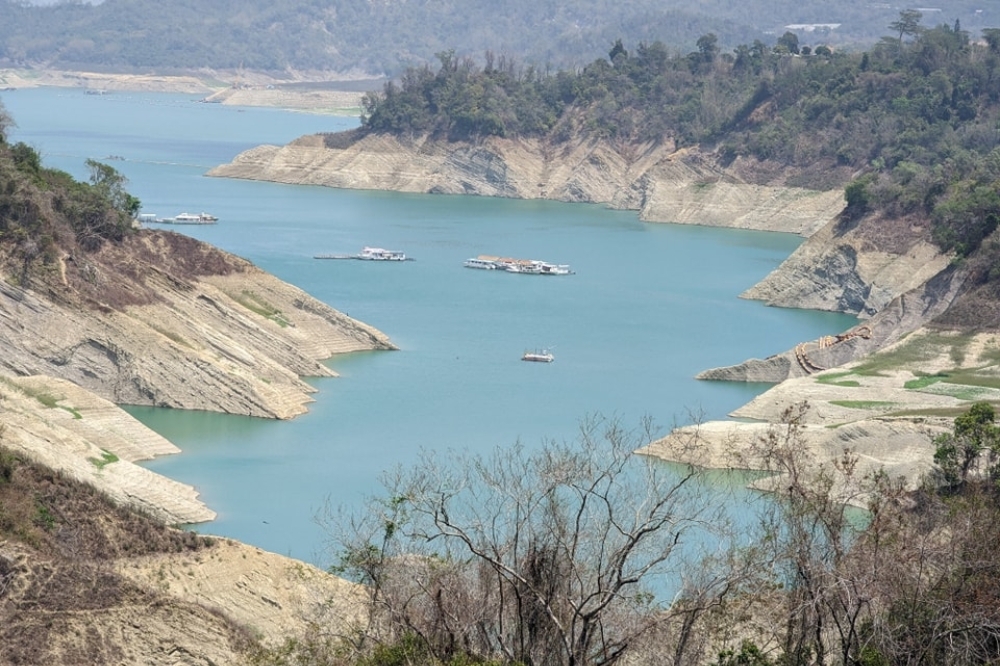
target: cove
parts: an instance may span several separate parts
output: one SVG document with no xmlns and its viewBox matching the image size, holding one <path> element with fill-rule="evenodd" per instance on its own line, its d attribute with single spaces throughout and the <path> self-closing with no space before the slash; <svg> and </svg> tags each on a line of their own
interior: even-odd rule
<svg viewBox="0 0 1000 666">
<path fill-rule="evenodd" d="M 635 213 L 579 204 L 344 190 L 207 178 L 204 171 L 260 143 L 285 143 L 303 134 L 352 128 L 357 119 L 197 103 L 195 96 L 160 94 L 85 95 L 79 90 L 36 89 L 5 92 L 0 98 L 17 123 L 10 138 L 36 147 L 46 164 L 86 179 L 86 158 L 105 160 L 125 175 L 146 212 L 164 216 L 205 211 L 221 218 L 216 226 L 173 228 L 236 254 L 389 335 L 401 350 L 336 357 L 328 362 L 341 377 L 312 381 L 317 391 L 309 413 L 291 421 L 275 422 L 238 416 L 132 407 L 129 411 L 182 448 L 183 454 L 150 462 L 149 468 L 196 486 L 220 518 L 195 528 L 320 564 L 329 564 L 322 532 L 312 518 L 326 502 L 349 509 L 378 489 L 382 471 L 412 462 L 421 449 L 486 451 L 520 441 L 529 446 L 548 438 L 572 440 L 581 418 L 597 413 L 633 424 L 648 414 L 664 429 L 698 417 L 719 420 L 767 386 L 695 381 L 693 376 L 702 369 L 763 357 L 850 327 L 856 320 L 839 314 L 777 309 L 739 299 L 737 295 L 774 269 L 802 240 L 792 235 L 639 222 Z M 496 254 L 570 264 L 575 275 L 548 277 L 470 270 L 462 262 L 479 254 Z M 366 244 L 404 251 L 414 262 L 317 261 L 317 253 L 356 253 Z M 556 360 L 546 365 L 519 361 L 525 349 L 551 348 Z"/>
</svg>

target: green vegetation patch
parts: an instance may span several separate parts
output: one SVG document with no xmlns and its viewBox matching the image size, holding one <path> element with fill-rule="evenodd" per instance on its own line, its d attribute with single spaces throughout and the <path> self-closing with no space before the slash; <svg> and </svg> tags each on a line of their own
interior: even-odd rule
<svg viewBox="0 0 1000 666">
<path fill-rule="evenodd" d="M 818 383 L 846 387 L 858 387 L 862 384 L 856 380 L 842 380 L 842 378 L 850 376 L 854 374 L 851 370 L 846 372 L 828 373 L 822 375 L 815 378 Z"/>
<path fill-rule="evenodd" d="M 939 395 L 943 395 L 966 401 L 983 401 L 1000 400 L 1000 392 L 995 389 L 986 387 L 961 384 L 955 384 L 948 382 L 940 382 L 924 389 L 923 392 Z"/>
<path fill-rule="evenodd" d="M 64 398 L 58 397 L 42 390 L 13 385 L 30 397 L 33 397 L 37 400 L 44 406 L 49 409 L 56 408 L 62 409 L 73 415 L 74 419 L 82 419 L 82 415 L 77 408 L 58 404 Z"/>
<path fill-rule="evenodd" d="M 896 404 L 890 401 L 862 400 L 832 400 L 830 404 L 852 409 L 872 410 L 875 409 L 885 409 L 893 406 Z"/>
<path fill-rule="evenodd" d="M 1000 390 L 1000 377 L 993 375 L 987 375 L 981 374 L 968 370 L 956 370 L 945 375 L 944 382 L 954 384 L 987 388 Z"/>
<path fill-rule="evenodd" d="M 47 408 L 53 408 L 57 407 L 59 398 L 45 392 L 29 393 L 31 395 L 40 403 Z"/>
<path fill-rule="evenodd" d="M 904 384 L 904 388 L 910 390 L 917 390 L 925 388 L 936 383 L 944 380 L 948 375 L 942 373 L 938 373 L 933 375 L 926 375 L 920 376 L 915 379 L 906 381 Z"/>
<path fill-rule="evenodd" d="M 893 349 L 873 355 L 853 369 L 855 373 L 864 376 L 885 376 L 888 372 L 911 368 L 931 361 L 939 357 L 946 348 L 950 358 L 958 364 L 965 358 L 965 350 L 976 334 L 972 332 L 957 334 L 935 332 L 924 335 L 909 337 L 906 342 Z"/>
<path fill-rule="evenodd" d="M 980 359 L 985 362 L 987 362 L 991 365 L 1000 365 L 1000 349 L 995 338 L 991 338 L 989 342 L 989 346 L 983 349 L 980 353 Z"/>
<path fill-rule="evenodd" d="M 36 515 L 34 521 L 35 525 L 47 531 L 51 532 L 54 528 L 56 523 L 56 519 L 51 510 L 47 505 L 43 503 L 43 498 L 39 497 L 36 500 Z"/>
<path fill-rule="evenodd" d="M 101 458 L 91 457 L 87 459 L 99 469 L 103 469 L 107 465 L 119 461 L 119 458 L 114 454 L 105 450 L 102 450 Z"/>
<path fill-rule="evenodd" d="M 284 327 L 291 325 L 290 320 L 279 310 L 262 298 L 253 292 L 249 291 L 244 291 L 237 295 L 233 295 L 234 300 L 253 312 L 277 323 L 279 326 Z"/>
<path fill-rule="evenodd" d="M 936 407 L 915 409 L 901 410 L 896 412 L 892 412 L 889 416 L 896 417 L 935 417 L 954 418 L 968 411 L 966 406 L 956 406 L 954 407 Z"/>
<path fill-rule="evenodd" d="M 906 382 L 903 388 L 939 395 L 947 395 L 958 399 L 971 401 L 1000 399 L 1000 376 L 983 374 L 973 369 L 957 369 L 944 372 L 921 376 Z"/>
</svg>

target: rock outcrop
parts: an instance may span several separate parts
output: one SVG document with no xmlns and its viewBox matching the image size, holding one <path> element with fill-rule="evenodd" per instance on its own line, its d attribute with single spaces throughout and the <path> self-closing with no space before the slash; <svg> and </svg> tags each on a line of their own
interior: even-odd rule
<svg viewBox="0 0 1000 666">
<path fill-rule="evenodd" d="M 604 141 L 584 140 L 552 144 L 540 140 L 488 138 L 479 143 L 443 143 L 424 138 L 407 140 L 385 135 L 365 135 L 349 132 L 336 135 L 314 135 L 302 137 L 285 146 L 262 145 L 243 152 L 230 163 L 211 169 L 207 175 L 344 188 L 391 190 L 404 192 L 462 194 L 603 204 L 612 208 L 634 210 L 646 221 L 686 223 L 809 234 L 836 217 L 843 207 L 843 192 L 750 183 L 693 151 L 679 151 L 669 144 L 635 146 L 619 149 Z"/>
<path fill-rule="evenodd" d="M 0 377 L 0 445 L 77 480 L 96 487 L 117 502 L 144 512 L 167 524 L 198 523 L 214 519 L 216 514 L 200 501 L 194 488 L 167 478 L 134 464 L 139 461 L 179 452 L 176 446 L 146 427 L 113 404 L 67 381 L 50 377 L 34 376 L 30 377 Z"/>
<path fill-rule="evenodd" d="M 17 272 L 18 263 L 0 255 L 0 487 L 19 481 L 10 463 L 12 454 L 47 467 L 42 490 L 20 492 L 23 507 L 5 504 L 1 533 L 15 514 L 45 532 L 44 540 L 19 533 L 12 539 L 0 538 L 0 614 L 5 663 L 59 664 L 76 663 L 141 663 L 158 665 L 243 663 L 254 646 L 276 647 L 288 639 L 316 638 L 316 626 L 337 635 L 347 635 L 365 613 L 362 589 L 304 563 L 226 540 L 189 552 L 184 544 L 199 539 L 188 533 L 176 545 L 145 556 L 138 554 L 151 531 L 141 521 L 175 524 L 210 521 L 216 514 L 199 500 L 196 490 L 137 465 L 140 461 L 179 450 L 113 403 L 147 404 L 289 419 L 305 410 L 313 390 L 301 377 L 334 375 L 321 361 L 340 352 L 394 348 L 387 337 L 238 258 L 175 233 L 143 231 L 96 252 L 62 256 L 57 264 Z M 144 517 L 121 524 L 94 500 L 78 500 L 75 510 L 52 508 L 72 495 L 67 479 L 92 486 L 118 506 L 137 510 Z M 50 535 L 59 552 L 54 556 L 39 547 Z"/>
<path fill-rule="evenodd" d="M 337 353 L 394 347 L 384 334 L 339 312 L 298 289 L 233 256 L 212 249 L 209 257 L 220 264 L 209 271 L 200 257 L 193 258 L 194 267 L 182 265 L 169 249 L 195 242 L 162 243 L 162 239 L 179 236 L 170 232 L 143 232 L 113 256 L 65 258 L 63 284 L 39 284 L 30 289 L 15 286 L 15 276 L 0 274 L 0 372 L 15 376 L 44 375 L 66 379 L 115 403 L 196 409 L 274 418 L 289 418 L 304 412 L 314 390 L 300 377 L 334 375 L 321 361 Z M 128 265 L 126 272 L 114 272 L 113 263 Z"/>
<path fill-rule="evenodd" d="M 764 169 L 754 178 L 755 165 L 737 162 L 723 167 L 712 156 L 666 144 L 616 147 L 602 141 L 579 140 L 556 143 L 528 140 L 488 139 L 476 144 L 435 142 L 424 138 L 408 140 L 359 132 L 303 137 L 286 146 L 259 146 L 238 156 L 232 163 L 214 168 L 209 175 L 339 187 L 559 200 L 602 204 L 613 208 L 636 210 L 645 221 L 683 223 L 797 233 L 809 237 L 780 267 L 741 295 L 776 306 L 828 310 L 854 314 L 865 321 L 850 330 L 800 345 L 765 359 L 751 359 L 735 366 L 705 370 L 702 379 L 780 383 L 737 414 L 741 417 L 774 422 L 791 403 L 808 399 L 837 432 L 820 427 L 811 429 L 806 440 L 821 458 L 835 456 L 846 446 L 859 450 L 872 467 L 882 465 L 899 474 L 918 475 L 927 470 L 932 437 L 946 428 L 902 416 L 890 423 L 870 420 L 884 417 L 891 404 L 910 414 L 928 408 L 961 411 L 964 400 L 899 389 L 891 400 L 877 398 L 885 385 L 843 396 L 843 387 L 814 379 L 830 368 L 844 368 L 900 341 L 947 310 L 962 291 L 967 273 L 931 242 L 926 223 L 919 220 L 846 217 L 841 189 L 822 191 L 786 186 L 781 169 Z M 690 460 L 662 442 L 645 452 L 679 460 Z M 729 424 L 708 424 L 707 433 L 730 432 Z M 753 436 L 759 426 L 744 426 L 739 437 Z M 890 451 L 901 446 L 907 451 L 894 463 Z M 716 455 L 724 438 L 712 435 Z M 732 464 L 713 454 L 712 462 L 721 466 Z M 919 367 L 907 367 L 906 373 L 920 373 Z"/>
<path fill-rule="evenodd" d="M 97 487 L 112 498 L 172 524 L 207 522 L 215 517 L 191 487 L 166 479 L 133 463 L 178 450 L 114 405 L 127 404 L 205 410 L 273 418 L 290 418 L 305 412 L 315 390 L 301 377 L 335 375 L 322 361 L 341 352 L 395 348 L 384 334 L 345 315 L 244 260 L 173 232 L 142 231 L 98 252 L 63 257 L 59 266 L 47 271 L 15 273 L 8 267 L 0 273 L 0 443 L 56 470 Z"/>
<path fill-rule="evenodd" d="M 785 261 L 760 282 L 743 293 L 742 297 L 762 300 L 770 305 L 836 311 L 859 315 L 865 322 L 837 336 L 814 341 L 803 341 L 793 349 L 766 359 L 750 359 L 738 365 L 706 370 L 697 376 L 704 380 L 778 382 L 835 367 L 860 359 L 897 341 L 943 314 L 960 294 L 965 283 L 966 270 L 953 264 L 950 256 L 942 253 L 926 239 L 922 229 L 897 229 L 904 221 L 893 221 L 866 219 L 847 229 L 841 220 L 831 222 L 808 239 Z"/>
<path fill-rule="evenodd" d="M 951 429 L 947 419 L 900 419 L 867 418 L 832 428 L 820 423 L 803 424 L 797 431 L 798 445 L 807 453 L 809 464 L 816 469 L 833 466 L 849 450 L 858 458 L 854 472 L 859 479 L 881 471 L 891 478 L 905 478 L 913 488 L 933 468 L 933 438 Z M 778 437 L 785 437 L 784 426 L 763 422 L 725 422 L 717 421 L 695 426 L 685 426 L 639 450 L 640 454 L 717 469 L 763 469 L 767 466 L 757 456 L 753 443 L 764 441 L 776 432 Z M 750 486 L 767 490 L 781 483 L 781 475 L 756 479 Z M 857 496 L 858 503 L 863 505 L 864 496 Z"/>
<path fill-rule="evenodd" d="M 448 143 L 421 138 L 409 140 L 358 131 L 303 137 L 283 147 L 263 145 L 240 154 L 233 162 L 211 170 L 209 175 L 328 186 L 430 193 L 436 192 L 596 203 L 616 208 L 636 210 L 642 220 L 790 232 L 809 237 L 778 269 L 741 295 L 777 306 L 839 311 L 877 320 L 842 334 L 831 340 L 805 341 L 797 348 L 764 360 L 752 359 L 738 366 L 709 370 L 699 376 L 704 379 L 775 382 L 849 362 L 889 343 L 944 311 L 956 294 L 963 277 L 929 239 L 928 230 L 915 221 L 866 218 L 857 222 L 843 218 L 844 197 L 839 189 L 822 191 L 782 185 L 780 173 L 761 185 L 740 175 L 754 172 L 754 165 L 740 162 L 725 166 L 693 149 L 676 150 L 670 143 L 618 148 L 600 140 L 553 142 L 488 138 L 479 143 Z"/>
</svg>

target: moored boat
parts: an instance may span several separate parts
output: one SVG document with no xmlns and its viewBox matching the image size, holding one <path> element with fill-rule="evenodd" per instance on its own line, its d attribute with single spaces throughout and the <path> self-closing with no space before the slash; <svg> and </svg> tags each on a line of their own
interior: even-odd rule
<svg viewBox="0 0 1000 666">
<path fill-rule="evenodd" d="M 484 270 L 496 270 L 497 266 L 495 261 L 481 257 L 467 259 L 464 263 L 465 267 Z"/>
<path fill-rule="evenodd" d="M 172 218 L 165 218 L 156 220 L 157 222 L 179 224 L 212 224 L 218 221 L 217 217 L 204 212 L 197 214 L 192 214 L 184 212 Z"/>
<path fill-rule="evenodd" d="M 549 350 L 542 350 L 533 352 L 525 351 L 521 358 L 522 361 L 550 363 L 554 361 L 554 356 Z"/>
<path fill-rule="evenodd" d="M 404 252 L 375 247 L 369 247 L 365 246 L 360 254 L 356 255 L 357 259 L 373 261 L 405 261 L 407 258 Z"/>
<path fill-rule="evenodd" d="M 567 275 L 572 273 L 568 265 L 560 264 L 552 264 L 540 262 L 539 269 L 539 274 L 550 275 Z"/>
<path fill-rule="evenodd" d="M 464 261 L 464 267 L 488 270 L 498 270 L 512 273 L 536 275 L 566 275 L 574 273 L 567 264 L 553 264 L 539 260 L 519 259 L 489 255 L 480 255 Z"/>
</svg>

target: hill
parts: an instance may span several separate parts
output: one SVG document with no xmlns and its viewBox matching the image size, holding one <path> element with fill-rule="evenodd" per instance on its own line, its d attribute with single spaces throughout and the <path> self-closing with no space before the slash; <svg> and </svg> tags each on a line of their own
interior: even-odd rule
<svg viewBox="0 0 1000 666">
<path fill-rule="evenodd" d="M 90 182 L 79 182 L 63 172 L 45 167 L 32 147 L 5 140 L 12 120 L 0 105 L 0 643 L 2 664 L 80 664 L 113 663 L 180 664 L 234 663 L 308 633 L 316 623 L 343 628 L 358 617 L 357 588 L 309 565 L 226 540 L 204 538 L 166 525 L 197 523 L 215 518 L 192 487 L 159 476 L 136 462 L 178 450 L 112 403 L 145 404 L 287 418 L 304 412 L 312 390 L 300 377 L 332 374 L 320 361 L 339 352 L 394 348 L 382 333 L 339 312 L 239 258 L 180 234 L 136 228 L 133 217 L 140 203 L 127 192 L 125 179 L 109 165 L 89 161 Z"/>
<path fill-rule="evenodd" d="M 916 283 L 889 275 L 881 258 L 868 267 L 857 253 L 920 257 L 925 280 L 958 257 L 981 295 L 990 290 L 994 244 L 986 242 L 1000 222 L 996 129 L 1000 116 L 1000 89 L 993 73 L 1000 68 L 1000 30 L 986 29 L 981 43 L 957 25 L 923 28 L 919 12 L 902 12 L 896 25 L 899 34 L 862 53 L 802 48 L 790 33 L 771 49 L 759 43 L 722 52 L 713 34 L 700 37 L 696 53 L 672 56 L 662 43 L 641 44 L 631 53 L 619 40 L 607 55 L 579 71 L 550 74 L 520 70 L 506 58 L 488 59 L 483 67 L 452 52 L 439 54 L 439 68 L 418 67 L 363 98 L 362 128 L 348 133 L 301 139 L 281 149 L 262 147 L 248 152 L 212 174 L 332 185 L 596 202 L 639 211 L 642 219 L 726 224 L 811 233 L 835 221 L 795 281 L 827 296 L 815 297 L 766 282 L 753 295 L 777 304 L 839 310 L 869 316 Z M 950 324 L 997 328 L 992 308 L 967 308 L 964 322 L 952 312 Z M 799 212 L 813 220 L 777 219 L 807 201 L 826 202 Z"/>
<path fill-rule="evenodd" d="M 0 431 L 0 642 L 3 646 L 0 663 L 64 666 L 71 664 L 141 664 L 159 665 L 243 663 L 254 652 L 306 634 L 319 621 L 334 632 L 359 618 L 357 590 L 350 584 L 304 564 L 231 541 L 205 537 L 166 526 L 154 518 L 114 502 L 93 487 L 30 461 L 25 455 L 7 449 L 11 434 Z"/>
<path fill-rule="evenodd" d="M 335 353 L 366 349 L 392 349 L 384 334 L 350 318 L 240 259 L 180 234 L 134 228 L 132 216 L 140 205 L 125 189 L 125 181 L 111 166 L 89 161 L 92 177 L 89 183 L 76 182 L 66 174 L 43 166 L 31 146 L 0 144 L 0 311 L 10 315 L 0 318 L 0 372 L 16 375 L 47 375 L 70 380 L 114 402 L 203 409 L 284 419 L 303 412 L 313 390 L 300 376 L 331 376 L 321 361 Z"/>
<path fill-rule="evenodd" d="M 821 0 L 732 2 L 728 0 L 642 0 L 626 3 L 583 0 L 571 3 L 508 0 L 501 5 L 481 0 L 469 1 L 368 2 L 361 0 L 252 0 L 235 4 L 227 0 L 159 2 L 151 0 L 107 0 L 99 4 L 66 3 L 35 7 L 13 0 L 1 0 L 0 66 L 76 70 L 177 72 L 181 70 L 254 70 L 285 73 L 289 77 L 311 72 L 394 76 L 408 66 L 433 62 L 436 53 L 453 49 L 461 56 L 506 55 L 537 69 L 582 67 L 591 57 L 595 48 L 607 48 L 619 37 L 629 43 L 662 41 L 672 49 L 687 49 L 701 34 L 714 33 L 726 49 L 758 40 L 770 45 L 788 29 L 804 43 L 823 44 L 840 49 L 874 44 L 899 10 L 879 3 L 841 3 L 835 6 Z M 974 0 L 951 0 L 946 7 L 926 10 L 932 20 L 961 24 L 973 32 L 1000 23 L 1000 8 Z"/>
<path fill-rule="evenodd" d="M 697 52 L 673 56 L 663 44 L 641 44 L 632 51 L 619 41 L 606 56 L 577 71 L 552 74 L 519 70 L 502 57 L 481 65 L 450 52 L 439 55 L 439 67 L 419 66 L 365 98 L 362 127 L 347 133 L 303 137 L 285 146 L 259 146 L 212 170 L 209 175 L 344 187 L 590 202 L 635 211 L 645 221 L 718 225 L 799 233 L 809 238 L 782 266 L 743 294 L 776 306 L 846 311 L 865 321 L 843 334 L 800 344 L 778 355 L 702 372 L 703 379 L 781 383 L 740 413 L 762 420 L 780 419 L 786 405 L 803 396 L 826 407 L 809 412 L 822 425 L 862 424 L 859 436 L 877 448 L 880 430 L 865 423 L 868 418 L 913 420 L 957 414 L 970 399 L 1000 400 L 993 336 L 999 330 L 1000 218 L 997 123 L 1000 118 L 1000 31 L 987 28 L 977 40 L 956 24 L 923 28 L 919 12 L 902 12 L 893 34 L 868 51 L 849 53 L 802 48 L 791 34 L 771 49 L 755 43 L 725 54 L 711 34 L 699 39 Z M 929 462 L 932 435 L 922 429 L 923 448 L 907 445 L 904 465 Z M 875 364 L 892 380 L 874 380 L 880 371 L 852 371 Z"/>
</svg>

